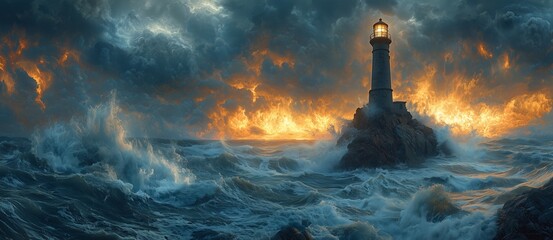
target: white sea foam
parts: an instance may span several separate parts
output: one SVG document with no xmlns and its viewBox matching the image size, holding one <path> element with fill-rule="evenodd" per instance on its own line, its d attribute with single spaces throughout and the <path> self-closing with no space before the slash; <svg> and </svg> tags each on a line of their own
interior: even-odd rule
<svg viewBox="0 0 553 240">
<path fill-rule="evenodd" d="M 110 102 L 89 108 L 84 118 L 76 118 L 67 123 L 57 123 L 44 130 L 35 132 L 32 137 L 33 149 L 36 156 L 43 159 L 56 171 L 63 173 L 91 173 L 100 174 L 113 180 L 119 180 L 131 184 L 134 192 L 141 190 L 150 193 L 164 192 L 179 186 L 189 184 L 194 180 L 194 175 L 187 169 L 182 166 L 184 159 L 174 152 L 164 153 L 154 149 L 148 142 L 135 140 L 131 141 L 127 139 L 124 122 L 120 120 L 121 111 L 113 94 Z"/>
</svg>

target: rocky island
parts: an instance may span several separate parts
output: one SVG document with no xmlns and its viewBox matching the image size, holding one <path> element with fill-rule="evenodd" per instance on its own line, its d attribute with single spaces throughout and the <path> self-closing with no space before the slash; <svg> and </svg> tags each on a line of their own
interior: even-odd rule
<svg viewBox="0 0 553 240">
<path fill-rule="evenodd" d="M 389 48 L 392 41 L 388 31 L 388 25 L 380 19 L 373 27 L 373 32 L 370 38 L 370 43 L 373 47 L 372 72 L 371 90 L 369 92 L 369 104 L 362 108 L 358 108 L 350 125 L 343 130 L 343 134 L 338 141 L 339 145 L 347 144 L 348 151 L 342 158 L 338 166 L 342 169 L 353 169 L 367 167 L 374 167 L 391 166 L 402 163 L 409 164 L 419 163 L 426 158 L 437 154 L 437 139 L 432 129 L 420 123 L 407 111 L 406 102 L 399 101 L 393 102 L 391 79 Z"/>
<path fill-rule="evenodd" d="M 388 166 L 402 164 L 412 165 L 422 162 L 425 158 L 437 155 L 438 151 L 437 146 L 437 139 L 432 129 L 420 123 L 412 117 L 408 111 L 401 108 L 397 111 L 370 115 L 367 108 L 358 108 L 355 114 L 352 122 L 338 141 L 338 144 L 344 144 L 349 143 L 347 146 L 348 150 L 339 163 L 338 168 L 349 170 L 362 167 L 369 168 Z"/>
</svg>

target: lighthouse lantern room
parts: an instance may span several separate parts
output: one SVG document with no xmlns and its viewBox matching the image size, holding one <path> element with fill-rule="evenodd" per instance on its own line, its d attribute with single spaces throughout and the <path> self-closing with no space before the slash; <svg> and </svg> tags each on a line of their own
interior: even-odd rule
<svg viewBox="0 0 553 240">
<path fill-rule="evenodd" d="M 388 25 L 380 19 L 379 18 L 379 22 L 375 23 L 373 26 L 373 32 L 372 37 L 380 37 L 389 38 Z"/>
</svg>

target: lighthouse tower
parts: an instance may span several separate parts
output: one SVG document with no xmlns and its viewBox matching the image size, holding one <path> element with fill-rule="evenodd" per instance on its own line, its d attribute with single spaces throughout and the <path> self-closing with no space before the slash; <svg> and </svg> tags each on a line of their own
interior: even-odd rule
<svg viewBox="0 0 553 240">
<path fill-rule="evenodd" d="M 380 19 L 378 22 L 373 25 L 373 32 L 370 37 L 370 43 L 373 47 L 372 72 L 371 90 L 369 92 L 369 106 L 370 112 L 390 112 L 394 110 L 391 82 L 390 61 L 389 49 L 391 42 L 391 37 L 388 31 L 388 25 Z"/>
</svg>

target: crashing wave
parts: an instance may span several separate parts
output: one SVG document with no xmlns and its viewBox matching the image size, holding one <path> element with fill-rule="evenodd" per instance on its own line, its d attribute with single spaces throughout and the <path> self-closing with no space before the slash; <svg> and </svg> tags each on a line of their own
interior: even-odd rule
<svg viewBox="0 0 553 240">
<path fill-rule="evenodd" d="M 84 118 L 74 119 L 67 123 L 57 123 L 41 131 L 35 132 L 32 137 L 33 153 L 38 157 L 45 160 L 54 171 L 67 174 L 76 173 L 90 173 L 113 180 L 131 184 L 132 191 L 136 192 L 141 191 L 148 193 L 159 193 L 181 185 L 191 184 L 195 177 L 190 171 L 182 166 L 186 160 L 173 151 L 167 152 L 154 151 L 149 142 L 142 140 L 128 140 L 125 125 L 120 118 L 121 110 L 116 101 L 114 94 L 109 102 L 89 108 Z"/>
</svg>

